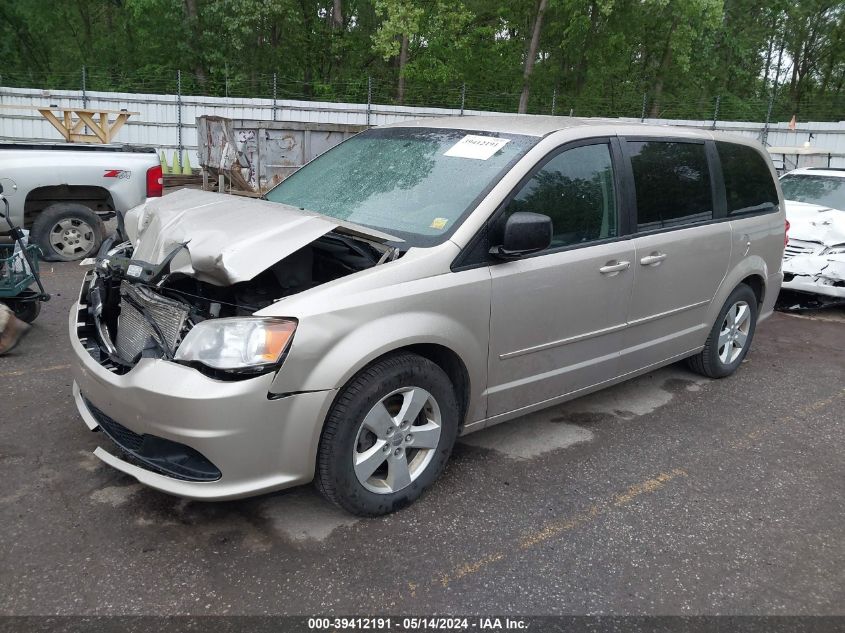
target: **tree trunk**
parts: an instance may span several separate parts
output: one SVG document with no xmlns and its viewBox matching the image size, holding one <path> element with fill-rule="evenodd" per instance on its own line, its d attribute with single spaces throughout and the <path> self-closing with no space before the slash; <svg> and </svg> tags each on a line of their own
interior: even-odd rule
<svg viewBox="0 0 845 633">
<path fill-rule="evenodd" d="M 195 61 L 193 65 L 193 70 L 198 82 L 199 86 L 205 86 L 207 78 L 204 68 L 196 52 L 201 50 L 200 43 L 200 33 L 199 20 L 196 0 L 184 0 L 183 7 L 190 31 L 191 43 L 191 48 L 195 53 Z"/>
<path fill-rule="evenodd" d="M 778 31 L 778 16 L 775 14 L 770 31 L 772 34 L 769 38 L 764 68 L 763 79 L 764 79 L 763 88 L 763 94 L 767 93 L 769 77 L 773 56 L 776 34 Z"/>
<path fill-rule="evenodd" d="M 84 2 L 78 1 L 77 4 L 78 14 L 82 23 L 82 29 L 83 33 L 81 37 L 77 36 L 77 44 L 81 54 L 82 60 L 90 62 L 93 58 L 92 41 L 92 20 L 88 4 Z"/>
<path fill-rule="evenodd" d="M 301 15 L 302 15 L 305 39 L 302 54 L 303 81 L 302 92 L 303 98 L 308 99 L 313 96 L 313 83 L 317 54 L 315 43 L 315 34 L 316 30 L 313 22 L 315 14 L 311 12 L 312 4 L 306 0 L 300 0 Z"/>
<path fill-rule="evenodd" d="M 399 58 L 399 72 L 398 81 L 397 100 L 400 105 L 404 103 L 405 95 L 405 83 L 404 70 L 408 60 L 409 53 L 408 52 L 409 42 L 407 34 L 403 34 L 401 37 L 401 44 Z"/>
<path fill-rule="evenodd" d="M 524 62 L 523 85 L 518 108 L 518 113 L 523 114 L 527 112 L 528 103 L 530 88 L 530 79 L 532 74 L 539 45 L 539 41 L 542 27 L 543 16 L 548 4 L 548 0 L 539 0 L 531 37 Z"/>
<path fill-rule="evenodd" d="M 823 73 L 819 93 L 821 95 L 825 95 L 828 89 L 832 77 L 835 64 L 838 62 L 837 55 L 832 52 L 828 56 L 827 64 Z M 839 49 L 840 37 L 837 37 L 833 46 L 831 46 L 832 51 L 835 51 Z"/>
<path fill-rule="evenodd" d="M 599 8 L 596 0 L 593 0 L 590 5 L 590 26 L 586 40 L 583 44 L 580 54 L 579 60 L 576 67 L 575 78 L 575 91 L 576 97 L 580 95 L 586 83 L 586 79 L 588 67 L 588 51 L 596 38 L 598 27 Z"/>
<path fill-rule="evenodd" d="M 333 0 L 332 17 L 332 28 L 338 30 L 343 28 L 344 23 L 343 19 L 342 6 L 342 0 Z"/>
<path fill-rule="evenodd" d="M 710 84 L 710 91 L 718 94 L 723 90 L 726 83 L 725 71 L 730 68 L 731 52 L 730 47 L 725 45 L 731 20 L 730 11 L 731 11 L 730 0 L 725 0 L 723 4 L 722 17 L 720 27 L 716 35 L 712 56 L 716 63 L 716 71 L 714 74 L 714 79 Z"/>
<path fill-rule="evenodd" d="M 794 103 L 797 90 L 797 86 L 799 79 L 799 65 L 803 56 L 804 44 L 802 44 L 799 49 L 797 54 L 792 61 L 793 63 L 789 92 L 790 96 Z"/>
<path fill-rule="evenodd" d="M 655 79 L 652 92 L 652 99 L 653 101 L 650 113 L 650 118 L 659 118 L 662 95 L 664 84 L 664 79 L 672 60 L 672 38 L 678 23 L 678 18 L 675 16 L 669 30 L 661 61 Z"/>
<path fill-rule="evenodd" d="M 838 97 L 842 91 L 843 87 L 845 84 L 845 72 L 842 72 L 838 81 L 837 86 L 834 92 L 834 96 Z"/>
<path fill-rule="evenodd" d="M 785 47 L 785 39 L 783 39 L 783 35 L 781 35 L 782 39 L 780 44 L 775 73 L 775 77 L 773 82 L 772 89 L 773 93 L 778 89 L 779 85 L 784 51 Z"/>
</svg>

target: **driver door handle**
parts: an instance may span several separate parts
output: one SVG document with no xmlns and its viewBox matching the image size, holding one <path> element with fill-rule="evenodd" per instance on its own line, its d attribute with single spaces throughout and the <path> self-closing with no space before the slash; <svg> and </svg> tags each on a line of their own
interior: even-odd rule
<svg viewBox="0 0 845 633">
<path fill-rule="evenodd" d="M 663 261 L 667 258 L 667 254 L 663 253 L 658 253 L 643 257 L 640 261 L 641 265 L 648 266 L 656 265 Z"/>
<path fill-rule="evenodd" d="M 619 272 L 628 269 L 630 266 L 630 262 L 626 261 L 621 261 L 614 264 L 608 264 L 598 269 L 601 274 L 610 274 Z"/>
</svg>

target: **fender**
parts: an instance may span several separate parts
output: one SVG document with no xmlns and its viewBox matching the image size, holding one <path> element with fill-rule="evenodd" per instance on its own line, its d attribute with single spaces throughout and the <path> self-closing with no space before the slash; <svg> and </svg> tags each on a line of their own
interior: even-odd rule
<svg viewBox="0 0 845 633">
<path fill-rule="evenodd" d="M 750 276 L 758 276 L 763 286 L 763 301 L 769 298 L 769 269 L 764 259 L 756 255 L 751 255 L 740 260 L 726 275 L 713 298 L 707 312 L 707 322 L 712 325 L 716 320 L 720 311 L 728 297 L 742 280 Z M 705 339 L 709 332 L 709 327 L 705 334 Z"/>
<path fill-rule="evenodd" d="M 287 372 L 284 362 L 271 388 L 272 393 L 334 389 L 340 389 L 351 380 L 353 376 L 375 360 L 389 353 L 412 345 L 435 344 L 451 350 L 463 361 L 469 375 L 470 385 L 470 400 L 467 411 L 467 422 L 482 420 L 486 412 L 486 398 L 483 394 L 487 375 L 487 343 L 489 328 L 489 305 L 487 306 L 484 329 L 471 328 L 469 324 L 432 311 L 409 311 L 381 316 L 339 337 L 316 359 L 291 358 L 290 369 L 310 365 L 307 373 Z M 322 329 L 321 325 L 302 323 L 304 332 L 296 331 L 291 351 L 292 355 L 296 347 L 296 339 L 302 334 L 307 338 L 311 338 L 309 330 Z M 340 324 L 335 320 L 335 333 Z"/>
</svg>

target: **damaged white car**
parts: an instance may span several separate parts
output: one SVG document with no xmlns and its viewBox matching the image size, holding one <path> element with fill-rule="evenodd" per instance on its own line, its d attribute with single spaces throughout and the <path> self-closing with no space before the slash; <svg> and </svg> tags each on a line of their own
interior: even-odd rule
<svg viewBox="0 0 845 633">
<path fill-rule="evenodd" d="M 791 172 L 782 177 L 780 181 L 786 202 L 786 215 L 790 224 L 788 244 L 785 249 L 783 269 L 784 275 L 783 289 L 816 295 L 822 304 L 845 301 L 845 169 L 817 168 L 803 168 Z"/>
</svg>

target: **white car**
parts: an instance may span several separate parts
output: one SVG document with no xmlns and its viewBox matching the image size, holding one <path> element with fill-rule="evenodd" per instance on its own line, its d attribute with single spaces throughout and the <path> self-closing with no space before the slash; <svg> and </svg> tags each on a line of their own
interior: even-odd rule
<svg viewBox="0 0 845 633">
<path fill-rule="evenodd" d="M 824 299 L 845 300 L 845 169 L 825 168 L 802 168 L 787 173 L 780 180 L 786 204 L 786 217 L 790 224 L 789 237 L 784 256 L 784 289 L 819 295 Z"/>
</svg>

